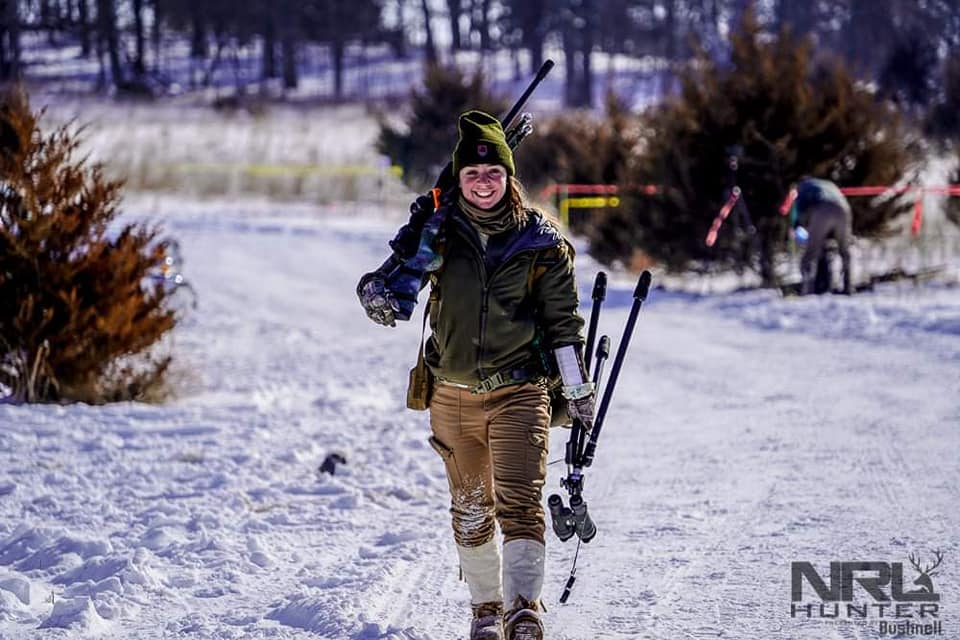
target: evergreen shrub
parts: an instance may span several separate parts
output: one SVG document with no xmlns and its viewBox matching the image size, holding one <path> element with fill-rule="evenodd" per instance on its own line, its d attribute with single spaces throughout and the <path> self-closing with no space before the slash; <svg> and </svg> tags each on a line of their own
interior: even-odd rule
<svg viewBox="0 0 960 640">
<path fill-rule="evenodd" d="M 163 269 L 166 245 L 157 228 L 142 223 L 122 224 L 118 220 L 122 183 L 106 179 L 100 167 L 78 157 L 79 136 L 66 125 L 45 134 L 38 125 L 42 114 L 34 114 L 23 91 L 13 90 L 0 97 L 0 398 L 8 402 L 48 402 L 81 401 L 91 403 L 154 398 L 162 389 L 171 358 L 152 348 L 175 324 L 175 313 L 168 307 L 169 293 L 157 276 Z"/>
</svg>

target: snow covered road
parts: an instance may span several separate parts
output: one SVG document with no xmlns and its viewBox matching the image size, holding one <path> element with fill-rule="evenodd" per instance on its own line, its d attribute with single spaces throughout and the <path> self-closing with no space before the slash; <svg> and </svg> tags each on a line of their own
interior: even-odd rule
<svg viewBox="0 0 960 640">
<path fill-rule="evenodd" d="M 427 415 L 403 410 L 406 375 L 416 356 L 420 321 L 386 330 L 367 321 L 352 292 L 359 274 L 379 264 L 392 224 L 349 208 L 323 214 L 304 206 L 196 204 L 141 200 L 129 210 L 164 218 L 183 246 L 186 274 L 199 294 L 199 309 L 176 333 L 182 396 L 168 405 L 0 407 L 0 638 L 291 638 L 447 640 L 463 636 L 467 620 L 467 589 L 457 578 L 442 465 L 427 443 Z M 881 638 L 876 608 L 865 621 L 791 618 L 791 562 L 810 561 L 827 578 L 831 560 L 903 563 L 907 589 L 918 575 L 906 558 L 916 552 L 929 565 L 937 548 L 945 554 L 934 578 L 944 639 L 960 636 L 960 289 L 943 287 L 920 290 L 892 288 L 852 299 L 779 300 L 760 293 L 701 298 L 654 292 L 641 317 L 584 493 L 601 533 L 581 550 L 577 582 L 569 605 L 557 604 L 576 546 L 548 537 L 547 627 L 550 640 L 601 638 Z M 614 281 L 601 326 L 616 342 L 627 313 L 632 283 Z M 332 477 L 316 470 L 328 453 L 341 452 L 347 460 Z M 551 460 L 561 459 L 566 431 L 552 432 Z M 588 295 L 595 266 L 581 259 L 581 289 Z M 551 466 L 548 489 L 557 489 L 562 463 Z"/>
</svg>

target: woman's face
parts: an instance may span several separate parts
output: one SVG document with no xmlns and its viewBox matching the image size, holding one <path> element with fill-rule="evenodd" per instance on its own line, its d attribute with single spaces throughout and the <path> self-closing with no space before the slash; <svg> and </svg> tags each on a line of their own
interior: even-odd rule
<svg viewBox="0 0 960 640">
<path fill-rule="evenodd" d="M 482 209 L 489 209 L 499 203 L 506 191 L 507 183 L 507 172 L 504 166 L 497 164 L 476 164 L 463 167 L 459 173 L 459 180 L 461 191 L 468 202 Z"/>
</svg>

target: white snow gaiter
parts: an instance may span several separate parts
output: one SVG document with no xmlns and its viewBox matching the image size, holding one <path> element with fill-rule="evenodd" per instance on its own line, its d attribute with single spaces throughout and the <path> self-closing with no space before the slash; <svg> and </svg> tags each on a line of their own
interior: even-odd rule
<svg viewBox="0 0 960 640">
<path fill-rule="evenodd" d="M 501 576 L 501 562 L 499 546 L 496 537 L 477 547 L 465 547 L 457 545 L 461 568 L 471 594 L 471 603 L 476 604 L 502 601 Z"/>
<path fill-rule="evenodd" d="M 545 545 L 537 540 L 518 539 L 506 542 L 503 547 L 503 585 L 504 605 L 508 610 L 513 604 L 518 595 L 529 602 L 537 602 L 540 598 L 543 584 L 545 557 Z"/>
</svg>

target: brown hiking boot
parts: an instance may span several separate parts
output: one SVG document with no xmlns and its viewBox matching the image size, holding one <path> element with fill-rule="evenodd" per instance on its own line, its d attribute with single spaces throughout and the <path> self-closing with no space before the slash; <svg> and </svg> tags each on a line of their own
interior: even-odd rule
<svg viewBox="0 0 960 640">
<path fill-rule="evenodd" d="M 503 640 L 502 626 L 503 606 L 501 602 L 488 602 L 486 603 L 476 604 L 472 605 L 473 615 L 473 619 L 470 630 L 470 640 Z"/>
<path fill-rule="evenodd" d="M 528 601 L 521 597 L 517 597 L 511 610 L 504 615 L 504 628 L 506 640 L 543 640 L 544 631 L 539 612 L 539 607 L 537 603 Z"/>
</svg>

